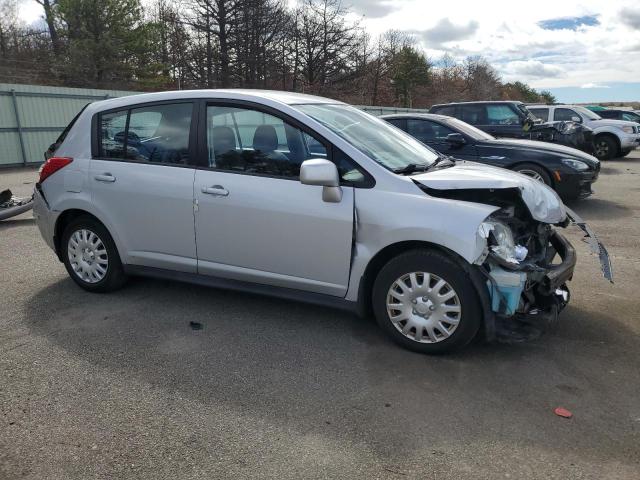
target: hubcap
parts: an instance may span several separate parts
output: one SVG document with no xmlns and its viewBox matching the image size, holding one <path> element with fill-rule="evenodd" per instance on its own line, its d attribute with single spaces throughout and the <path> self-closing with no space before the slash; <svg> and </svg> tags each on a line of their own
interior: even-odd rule
<svg viewBox="0 0 640 480">
<path fill-rule="evenodd" d="M 388 317 L 398 331 L 411 340 L 423 343 L 436 343 L 442 341 L 451 336 L 458 326 L 461 318 L 461 305 L 458 295 L 449 283 L 436 275 L 425 272 L 413 272 L 402 276 L 393 283 L 388 291 L 386 304 Z"/>
<path fill-rule="evenodd" d="M 107 272 L 108 266 L 108 257 L 106 249 L 101 239 L 93 232 L 87 229 L 81 229 L 75 231 L 70 237 L 68 243 L 68 256 L 70 264 L 75 274 L 83 281 L 89 283 L 96 283 L 103 279 Z"/>
<path fill-rule="evenodd" d="M 537 172 L 532 170 L 526 169 L 521 169 L 523 170 L 518 170 L 519 173 L 523 174 L 543 183 L 545 183 L 544 178 Z"/>
<path fill-rule="evenodd" d="M 605 141 L 601 141 L 596 144 L 595 153 L 597 157 L 602 157 L 607 155 L 609 151 L 609 146 Z"/>
</svg>

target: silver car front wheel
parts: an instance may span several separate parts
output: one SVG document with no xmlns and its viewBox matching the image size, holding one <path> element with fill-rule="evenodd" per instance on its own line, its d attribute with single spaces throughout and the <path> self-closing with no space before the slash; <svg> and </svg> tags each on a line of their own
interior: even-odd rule
<svg viewBox="0 0 640 480">
<path fill-rule="evenodd" d="M 438 343 L 450 337 L 460 324 L 462 310 L 459 296 L 449 283 L 435 274 L 427 272 L 412 272 L 402 276 L 395 281 L 388 290 L 386 305 L 389 319 L 397 330 L 408 339 L 422 343 Z"/>
<path fill-rule="evenodd" d="M 96 233 L 86 228 L 81 228 L 73 232 L 69 238 L 67 248 L 69 264 L 77 277 L 84 282 L 93 284 L 101 281 L 107 273 L 109 266 L 109 260 L 107 250 L 103 242 Z"/>
</svg>

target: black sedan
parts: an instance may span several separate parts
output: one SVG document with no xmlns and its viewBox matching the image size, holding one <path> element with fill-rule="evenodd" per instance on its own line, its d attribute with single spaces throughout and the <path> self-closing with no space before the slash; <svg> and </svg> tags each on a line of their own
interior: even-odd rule
<svg viewBox="0 0 640 480">
<path fill-rule="evenodd" d="M 456 118 L 434 114 L 396 114 L 382 116 L 383 119 L 408 133 L 440 153 L 458 158 L 510 169 L 532 177 L 550 186 L 564 199 L 585 198 L 593 193 L 591 187 L 598 177 L 600 169 L 600 163 L 596 158 L 582 151 L 562 145 L 552 143 L 520 139 L 497 139 L 489 134 Z"/>
</svg>

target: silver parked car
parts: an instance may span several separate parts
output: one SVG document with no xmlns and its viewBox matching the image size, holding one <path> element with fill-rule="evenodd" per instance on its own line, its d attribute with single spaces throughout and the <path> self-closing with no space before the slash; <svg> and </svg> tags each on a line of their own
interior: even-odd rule
<svg viewBox="0 0 640 480">
<path fill-rule="evenodd" d="M 593 129 L 594 155 L 600 160 L 607 160 L 617 157 L 624 157 L 640 145 L 640 127 L 636 122 L 604 118 L 597 113 L 582 106 L 570 105 L 528 105 L 528 110 L 534 115 L 544 121 L 571 121 L 585 125 Z"/>
<path fill-rule="evenodd" d="M 341 307 L 364 314 L 372 311 L 381 327 L 401 345 L 420 352 L 437 353 L 464 346 L 480 332 L 491 340 L 505 321 L 510 332 L 521 321 L 553 319 L 568 300 L 567 282 L 572 276 L 576 259 L 573 247 L 553 226 L 566 227 L 572 219 L 586 228 L 581 220 L 571 215 L 552 189 L 526 176 L 483 165 L 445 158 L 395 127 L 349 105 L 328 99 L 293 93 L 250 90 L 203 90 L 145 94 L 97 102 L 87 106 L 51 149 L 35 190 L 34 215 L 43 237 L 64 264 L 71 278 L 86 291 L 107 292 L 122 286 L 127 275 L 150 275 Z"/>
</svg>

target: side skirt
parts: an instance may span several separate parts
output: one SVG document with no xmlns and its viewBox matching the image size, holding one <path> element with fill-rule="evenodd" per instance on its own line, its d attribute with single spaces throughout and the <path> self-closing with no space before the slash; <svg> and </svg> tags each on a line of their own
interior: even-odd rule
<svg viewBox="0 0 640 480">
<path fill-rule="evenodd" d="M 360 314 L 359 303 L 339 297 L 288 288 L 274 286 L 205 275 L 195 273 L 181 272 L 150 267 L 133 265 L 123 265 L 126 275 L 141 276 L 190 283 L 211 287 L 248 293 L 278 298 L 343 310 L 351 313 Z"/>
</svg>

